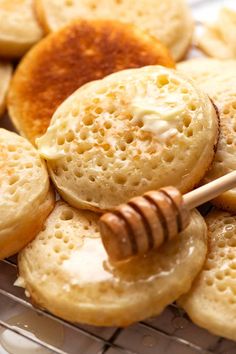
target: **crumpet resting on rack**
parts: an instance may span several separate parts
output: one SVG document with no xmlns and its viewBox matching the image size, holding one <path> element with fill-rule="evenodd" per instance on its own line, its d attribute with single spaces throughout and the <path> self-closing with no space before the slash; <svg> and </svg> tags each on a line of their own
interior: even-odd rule
<svg viewBox="0 0 236 354">
<path fill-rule="evenodd" d="M 197 88 L 192 81 L 176 71 L 159 66 L 150 66 L 142 68 L 122 71 L 83 86 L 68 98 L 57 110 L 46 133 L 36 141 L 41 156 L 46 159 L 52 179 L 62 197 L 70 204 L 78 208 L 85 208 L 95 210 L 107 210 L 133 197 L 166 185 L 173 185 L 179 188 L 182 193 L 189 191 L 202 179 L 213 158 L 218 135 L 218 121 L 215 109 L 208 97 Z"/>
<path fill-rule="evenodd" d="M 19 255 L 18 261 L 20 278 L 18 282 L 26 288 L 35 304 L 68 321 L 104 326 L 126 326 L 134 322 L 159 314 L 164 308 L 190 289 L 193 280 L 201 269 L 205 259 L 207 248 L 206 227 L 203 217 L 196 211 L 191 212 L 191 221 L 188 227 L 179 237 L 168 242 L 157 251 L 151 252 L 146 256 L 140 256 L 119 264 L 112 264 L 109 260 L 101 241 L 98 229 L 98 215 L 92 212 L 77 210 L 72 208 L 65 203 L 59 202 L 47 220 L 43 229 L 32 243 L 27 246 Z"/>
<path fill-rule="evenodd" d="M 206 220 L 208 228 L 209 252 L 203 268 L 194 282 L 190 292 L 180 298 L 179 303 L 185 310 L 193 321 L 198 325 L 217 335 L 225 337 L 236 341 L 236 285 L 235 281 L 236 275 L 236 255 L 235 251 L 236 243 L 236 216 L 222 211 L 215 210 L 207 215 Z"/>
<path fill-rule="evenodd" d="M 13 255 L 23 248 L 26 244 L 32 240 L 41 229 L 46 218 L 53 208 L 54 204 L 54 196 L 50 188 L 48 173 L 45 164 L 41 159 L 36 149 L 25 139 L 16 134 L 0 128 L 0 228 L 0 259 Z"/>
</svg>

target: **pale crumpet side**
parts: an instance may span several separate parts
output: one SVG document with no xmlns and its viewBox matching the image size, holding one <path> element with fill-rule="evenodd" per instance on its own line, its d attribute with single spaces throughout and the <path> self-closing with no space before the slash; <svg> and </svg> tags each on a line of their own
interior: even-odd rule
<svg viewBox="0 0 236 354">
<path fill-rule="evenodd" d="M 11 256 L 21 250 L 26 244 L 32 240 L 41 229 L 46 218 L 53 208 L 54 204 L 54 195 L 50 188 L 48 173 L 45 164 L 41 159 L 36 149 L 25 139 L 16 134 L 0 128 L 0 228 L 0 259 Z"/>
<path fill-rule="evenodd" d="M 206 183 L 230 172 L 236 170 L 236 60 L 221 60 L 205 58 L 199 58 L 184 62 L 179 64 L 178 69 L 185 74 L 194 79 L 199 86 L 214 102 L 219 110 L 220 124 L 220 134 L 219 141 L 214 161 L 209 171 L 202 182 Z M 213 203 L 219 207 L 234 212 L 236 211 L 236 189 L 232 189 L 215 199 Z"/>
</svg>

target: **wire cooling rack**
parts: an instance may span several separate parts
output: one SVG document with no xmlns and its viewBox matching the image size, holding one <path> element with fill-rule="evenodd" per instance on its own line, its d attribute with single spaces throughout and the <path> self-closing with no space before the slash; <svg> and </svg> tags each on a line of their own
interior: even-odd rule
<svg viewBox="0 0 236 354">
<path fill-rule="evenodd" d="M 170 306 L 159 316 L 139 323 L 124 329 L 118 328 L 100 328 L 88 326 L 76 325 L 62 320 L 40 309 L 33 307 L 23 290 L 13 285 L 17 277 L 17 272 L 16 259 L 12 258 L 8 260 L 0 261 L 0 332 L 7 330 L 20 336 L 19 338 L 25 338 L 45 350 L 44 353 L 73 354 L 165 354 L 236 354 L 236 343 L 213 335 L 203 329 L 196 326 L 190 321 L 185 313 L 174 304 Z M 60 346 L 53 345 L 34 336 L 34 337 L 19 328 L 9 324 L 8 318 L 26 312 L 49 319 L 61 325 L 63 329 L 63 338 Z M 197 23 L 199 24 L 206 19 L 213 18 L 223 3 L 235 7 L 236 5 L 235 0 L 189 0 L 191 6 Z M 2 120 L 0 124 L 10 129 L 12 128 L 6 120 Z M 0 354 L 7 353 L 0 344 Z M 192 56 L 196 55 L 196 51 L 192 51 Z M 34 349 L 31 354 L 35 353 Z"/>
<path fill-rule="evenodd" d="M 15 259 L 0 261 L 0 326 L 4 328 L 12 331 L 34 342 L 51 353 L 66 354 L 117 354 L 121 353 L 130 354 L 224 354 L 236 354 L 236 343 L 213 335 L 191 323 L 191 322 L 183 311 L 174 305 L 169 306 L 161 316 L 144 321 L 124 329 L 118 328 L 99 328 L 88 326 L 84 326 L 74 325 L 58 318 L 46 312 L 32 306 L 29 300 L 25 295 L 23 289 L 14 286 L 13 284 L 17 276 L 17 269 Z M 6 322 L 9 317 L 9 313 L 16 314 L 22 313 L 26 310 L 37 312 L 40 317 L 42 315 L 62 325 L 64 332 L 64 338 L 63 345 L 59 348 L 43 341 L 35 337 L 31 337 L 26 332 L 22 333 L 21 329 L 11 326 Z"/>
</svg>

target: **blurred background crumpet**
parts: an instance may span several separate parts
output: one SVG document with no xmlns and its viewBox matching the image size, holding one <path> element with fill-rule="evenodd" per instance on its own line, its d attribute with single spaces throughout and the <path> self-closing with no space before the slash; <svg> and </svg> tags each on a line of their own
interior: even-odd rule
<svg viewBox="0 0 236 354">
<path fill-rule="evenodd" d="M 41 156 L 46 159 L 51 176 L 61 196 L 73 206 L 97 210 L 103 210 L 110 209 L 117 205 L 145 192 L 166 185 L 176 185 L 183 193 L 194 187 L 204 175 L 213 158 L 218 135 L 218 121 L 216 111 L 208 97 L 199 90 L 191 80 L 174 70 L 159 66 L 149 66 L 144 68 L 121 71 L 83 86 L 68 98 L 57 110 L 45 135 L 38 139 L 37 143 Z"/>
<path fill-rule="evenodd" d="M 9 62 L 1 61 L 0 62 L 0 117 L 2 116 L 5 111 L 6 103 L 6 99 L 7 93 L 9 86 L 12 74 L 12 66 Z"/>
<path fill-rule="evenodd" d="M 140 67 L 153 64 L 158 64 L 170 67 L 175 65 L 166 47 L 157 40 L 134 26 L 114 21 L 86 21 L 78 20 L 44 39 L 29 52 L 20 63 L 14 75 L 8 98 L 8 108 L 11 119 L 20 133 L 34 143 L 35 139 L 45 132 L 56 109 L 68 96 L 85 83 L 102 78 L 107 75 L 123 69 Z"/>
<path fill-rule="evenodd" d="M 42 38 L 43 32 L 37 20 L 36 15 L 34 9 L 34 0 L 0 0 L 0 56 L 10 58 L 18 58 L 22 56 L 30 47 Z"/>
<path fill-rule="evenodd" d="M 67 1 L 61 0 L 36 0 L 36 8 L 38 16 L 43 27 L 46 32 L 54 31 L 74 19 L 80 18 L 85 19 L 120 19 L 124 22 L 133 24 L 160 40 L 169 48 L 175 60 L 180 60 L 186 53 L 191 42 L 194 25 L 190 10 L 185 0 L 138 0 L 124 0 L 120 1 L 112 0 L 71 0 Z"/>
<path fill-rule="evenodd" d="M 28 242 L 32 240 L 41 229 L 45 220 L 53 208 L 54 204 L 54 195 L 50 188 L 49 180 L 47 170 L 36 149 L 25 139 L 16 134 L 0 128 L 0 228 L 0 259 L 13 255 L 23 248 Z"/>
</svg>

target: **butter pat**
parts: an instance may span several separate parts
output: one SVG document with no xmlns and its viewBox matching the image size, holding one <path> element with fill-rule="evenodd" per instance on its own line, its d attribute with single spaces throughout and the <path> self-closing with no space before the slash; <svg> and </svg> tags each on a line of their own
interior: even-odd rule
<svg viewBox="0 0 236 354">
<path fill-rule="evenodd" d="M 107 281 L 113 277 L 112 273 L 106 268 L 106 262 L 101 263 L 100 259 L 106 259 L 106 253 L 105 249 L 101 245 L 100 238 L 86 237 L 88 238 L 84 238 L 83 243 L 78 251 L 73 253 L 69 259 L 64 261 L 62 266 L 65 273 L 70 274 L 70 278 L 72 279 L 72 283 L 74 283 L 74 279 L 79 279 L 80 284 L 98 283 L 102 281 Z"/>
<path fill-rule="evenodd" d="M 65 156 L 65 152 L 64 151 L 63 146 L 57 144 L 54 138 L 55 131 L 56 133 L 57 131 L 57 126 L 50 126 L 47 131 L 47 134 L 45 134 L 39 138 L 36 139 L 36 144 L 40 153 L 41 157 L 47 160 L 59 159 Z"/>
<path fill-rule="evenodd" d="M 177 94 L 167 97 L 167 95 L 163 94 L 155 101 L 151 99 L 143 98 L 136 99 L 132 102 L 131 106 L 134 118 L 133 117 L 133 122 L 142 122 L 143 124 L 142 130 L 153 133 L 162 141 L 166 140 L 173 136 L 178 134 L 177 125 L 179 119 L 181 114 L 185 109 L 185 105 L 182 96 Z"/>
</svg>

